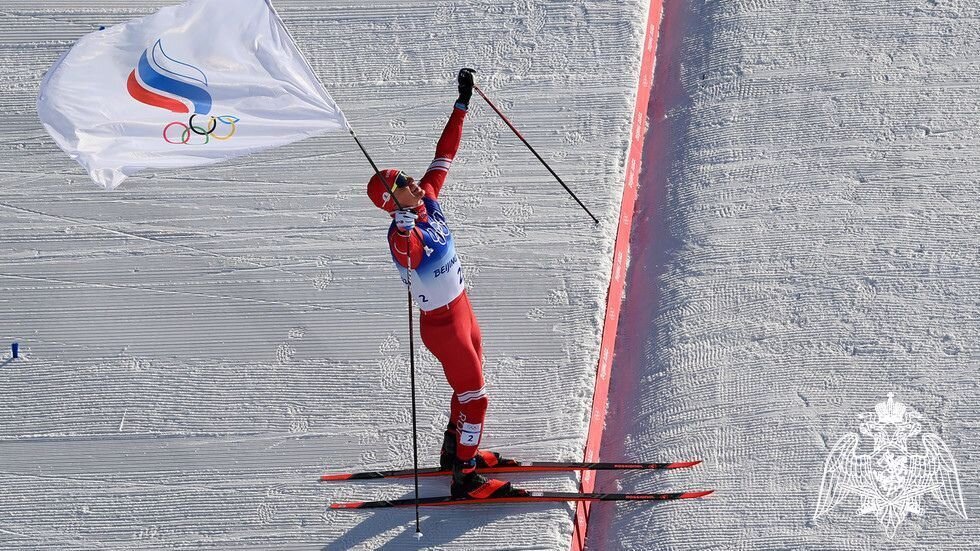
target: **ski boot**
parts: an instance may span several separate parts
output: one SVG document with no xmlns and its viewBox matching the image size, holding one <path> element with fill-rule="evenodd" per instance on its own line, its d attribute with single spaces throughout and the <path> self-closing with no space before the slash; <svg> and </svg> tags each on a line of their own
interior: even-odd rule
<svg viewBox="0 0 980 551">
<path fill-rule="evenodd" d="M 451 487 L 451 495 L 455 498 L 474 498 L 474 499 L 527 496 L 529 494 L 524 490 L 513 488 L 510 482 L 485 477 L 477 472 L 477 461 L 475 457 L 467 461 L 454 460 L 452 469 L 453 473 Z"/>
<path fill-rule="evenodd" d="M 444 438 L 440 452 L 440 468 L 444 470 L 451 470 L 456 459 L 457 439 L 457 435 L 456 428 L 450 423 L 444 434 Z M 510 459 L 502 458 L 499 453 L 485 450 L 479 450 L 475 456 L 477 469 L 498 466 L 518 465 L 517 461 Z"/>
</svg>

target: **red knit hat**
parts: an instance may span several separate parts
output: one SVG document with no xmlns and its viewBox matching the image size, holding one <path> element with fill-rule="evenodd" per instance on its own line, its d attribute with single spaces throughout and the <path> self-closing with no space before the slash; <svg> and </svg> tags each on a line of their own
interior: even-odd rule
<svg viewBox="0 0 980 551">
<path fill-rule="evenodd" d="M 397 184 L 399 177 L 402 173 L 396 169 L 385 169 L 380 171 L 384 178 L 385 182 L 376 174 L 372 176 L 367 185 L 367 194 L 376 206 L 388 212 L 392 212 L 397 210 L 398 206 L 391 194 Z"/>
</svg>

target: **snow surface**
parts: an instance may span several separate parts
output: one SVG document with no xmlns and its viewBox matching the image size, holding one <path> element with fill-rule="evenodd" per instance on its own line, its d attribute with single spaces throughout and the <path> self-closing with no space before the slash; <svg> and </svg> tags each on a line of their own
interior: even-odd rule
<svg viewBox="0 0 980 551">
<path fill-rule="evenodd" d="M 980 184 L 980 8 L 974 3 L 949 0 L 666 1 L 624 311 L 614 367 L 603 459 L 704 459 L 706 464 L 686 472 L 599 477 L 599 490 L 718 489 L 717 495 L 696 504 L 594 506 L 589 543 L 592 549 L 975 549 L 979 536 L 980 422 L 975 407 L 980 371 Z M 55 57 L 86 31 L 142 14 L 168 2 L 2 0 L 0 42 L 0 339 L 22 341 L 23 361 L 0 363 L 0 549 L 330 549 L 415 548 L 412 512 L 323 514 L 327 501 L 408 495 L 409 483 L 318 486 L 321 471 L 406 466 L 409 452 L 403 296 L 383 247 L 383 223 L 360 193 L 370 171 L 346 136 L 326 137 L 217 167 L 132 179 L 118 193 L 101 193 L 45 136 L 32 110 L 38 80 Z M 276 2 L 302 49 L 382 164 L 424 169 L 453 97 L 451 77 L 458 65 L 475 63 L 488 90 L 607 224 L 597 233 L 501 123 L 476 101 L 446 196 L 485 336 L 492 402 L 487 443 L 500 451 L 537 459 L 577 459 L 584 441 L 643 23 L 646 2 Z M 889 392 L 919 411 L 955 454 L 970 521 L 957 518 L 930 500 L 888 540 L 872 516 L 856 517 L 853 503 L 811 521 L 828 448 Z M 423 546 L 444 549 L 567 549 L 570 506 L 425 511 Z M 433 458 L 449 392 L 432 358 L 423 353 L 420 374 L 422 449 Z M 574 489 L 572 476 L 522 478 L 533 487 Z M 423 481 L 426 496 L 444 492 L 444 482 Z"/>
<path fill-rule="evenodd" d="M 33 110 L 39 81 L 49 65 L 81 35 L 175 2 L 135 0 L 1 0 L 0 10 L 0 341 L 20 340 L 23 359 L 0 364 L 0 549 L 414 549 L 412 510 L 371 513 L 323 511 L 329 501 L 408 496 L 409 482 L 319 485 L 321 472 L 408 467 L 411 449 L 404 293 L 383 242 L 388 222 L 362 194 L 371 169 L 347 135 L 327 136 L 217 166 L 134 177 L 114 193 L 101 192 L 45 134 Z M 605 224 L 598 230 L 489 109 L 476 98 L 444 196 L 484 334 L 491 403 L 485 444 L 513 456 L 541 460 L 580 460 L 588 418 L 648 2 L 561 1 L 279 1 L 275 3 L 308 58 L 379 163 L 417 173 L 427 166 L 456 95 L 453 78 L 460 65 L 476 66 L 479 81 Z M 443 549 L 567 549 L 572 506 L 550 505 L 424 511 L 422 546 Z M 422 463 L 434 463 L 450 394 L 435 359 L 422 352 L 419 372 Z M 575 476 L 518 477 L 528 487 L 574 490 Z M 447 480 L 422 483 L 424 496 L 446 493 Z"/>
<path fill-rule="evenodd" d="M 595 507 L 588 542 L 593 549 L 805 550 L 976 550 L 980 539 L 980 417 L 976 406 L 980 376 L 980 53 L 980 3 L 937 0 L 701 1 L 667 0 L 632 242 L 632 257 L 610 390 L 611 402 L 602 452 L 605 459 L 703 458 L 706 465 L 667 476 L 629 475 L 618 485 L 631 491 L 710 487 L 719 493 L 692 507 Z M 960 519 L 926 495 L 921 515 L 911 515 L 890 541 L 872 515 L 856 516 L 857 500 L 852 497 L 823 519 L 812 521 L 825 458 L 836 439 L 859 428 L 858 414 L 869 411 L 890 392 L 923 415 L 925 430 L 939 433 L 955 457 L 969 520 Z M 613 491 L 618 483 L 600 473 L 597 489 Z"/>
</svg>

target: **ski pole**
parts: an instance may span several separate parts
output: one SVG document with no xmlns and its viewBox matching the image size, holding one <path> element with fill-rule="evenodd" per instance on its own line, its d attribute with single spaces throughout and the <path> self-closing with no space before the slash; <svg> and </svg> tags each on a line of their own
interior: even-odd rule
<svg viewBox="0 0 980 551">
<path fill-rule="evenodd" d="M 410 377 L 412 417 L 413 455 L 414 489 L 414 494 L 416 525 L 416 538 L 421 538 L 420 520 L 419 481 L 416 391 L 414 337 L 413 300 L 411 286 L 411 241 L 409 237 L 406 241 L 406 253 L 407 295 L 410 348 Z M 390 185 L 356 135 L 352 127 L 348 126 L 349 132 L 386 188 L 390 190 Z M 404 209 L 392 192 L 391 197 L 399 210 Z"/>
<path fill-rule="evenodd" d="M 599 221 L 558 175 L 529 143 L 509 120 L 496 106 L 479 87 L 474 85 L 473 87 L 488 104 L 501 118 L 524 144 L 558 181 L 571 196 L 585 211 L 598 226 Z"/>
</svg>

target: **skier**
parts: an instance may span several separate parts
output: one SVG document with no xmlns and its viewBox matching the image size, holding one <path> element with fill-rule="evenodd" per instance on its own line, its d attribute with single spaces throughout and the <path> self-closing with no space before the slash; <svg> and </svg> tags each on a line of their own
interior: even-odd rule
<svg viewBox="0 0 980 551">
<path fill-rule="evenodd" d="M 435 157 L 419 183 L 398 169 L 385 169 L 371 178 L 366 191 L 376 206 L 386 211 L 393 219 L 388 232 L 388 245 L 403 282 L 409 284 L 420 309 L 420 332 L 423 343 L 442 364 L 447 381 L 453 390 L 449 421 L 440 454 L 440 467 L 452 471 L 451 494 L 455 497 L 485 498 L 507 496 L 518 492 L 507 482 L 479 475 L 477 468 L 511 462 L 492 452 L 479 450 L 488 402 L 482 369 L 481 331 L 464 287 L 463 271 L 455 249 L 454 239 L 438 200 L 439 195 L 461 141 L 463 124 L 474 86 L 473 69 L 462 68 L 457 75 L 459 96 L 436 148 Z"/>
</svg>

